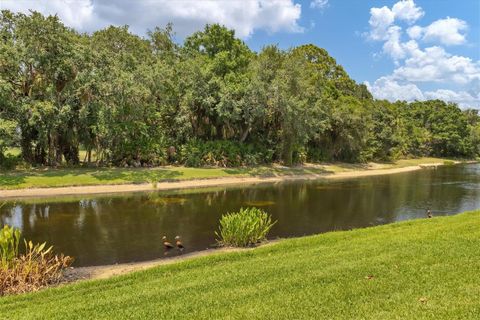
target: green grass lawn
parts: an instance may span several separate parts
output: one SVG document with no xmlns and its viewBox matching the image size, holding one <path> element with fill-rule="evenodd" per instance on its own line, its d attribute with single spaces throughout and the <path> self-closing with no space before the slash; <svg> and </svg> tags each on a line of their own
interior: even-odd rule
<svg viewBox="0 0 480 320">
<path fill-rule="evenodd" d="M 76 168 L 20 170 L 0 172 L 0 189 L 16 189 L 42 187 L 54 187 L 84 185 L 98 185 L 153 182 L 176 180 L 199 179 L 244 176 L 267 176 L 280 175 L 332 173 L 366 169 L 368 165 L 337 163 L 321 165 L 314 167 L 301 167 L 285 168 L 270 166 L 263 166 L 248 168 L 197 168 L 175 167 L 143 168 Z M 436 158 L 420 158 L 409 160 L 401 160 L 394 163 L 379 164 L 377 168 L 391 168 L 422 164 L 422 163 L 443 162 L 444 159 Z"/>
<path fill-rule="evenodd" d="M 480 210 L 449 217 L 425 219 L 345 232 L 333 232 L 320 235 L 286 240 L 256 249 L 197 258 L 105 280 L 87 281 L 30 294 L 0 298 L 0 314 L 10 319 L 449 319 L 480 319 Z"/>
</svg>

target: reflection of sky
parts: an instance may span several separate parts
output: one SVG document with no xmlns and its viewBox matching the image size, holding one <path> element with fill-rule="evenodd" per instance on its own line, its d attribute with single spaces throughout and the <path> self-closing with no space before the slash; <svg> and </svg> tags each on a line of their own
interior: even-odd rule
<svg viewBox="0 0 480 320">
<path fill-rule="evenodd" d="M 426 215 L 426 210 L 430 208 L 433 215 L 450 215 L 461 212 L 468 211 L 480 208 L 480 165 L 468 165 L 463 167 L 462 176 L 462 180 L 458 181 L 437 181 L 430 184 L 432 192 L 437 188 L 447 188 L 452 195 L 455 191 L 462 195 L 461 201 L 452 201 L 452 199 L 444 199 L 440 198 L 430 199 L 415 199 L 411 201 L 407 201 L 395 210 L 395 216 L 397 221 L 401 221 L 419 218 L 424 218 Z M 458 176 L 446 174 L 444 175 L 452 179 L 458 179 Z"/>
<path fill-rule="evenodd" d="M 10 214 L 6 216 L 2 219 L 4 224 L 6 224 L 14 227 L 23 230 L 23 210 L 21 206 L 17 205 L 10 209 Z M 34 215 L 30 215 L 30 219 L 31 219 L 35 216 Z"/>
</svg>

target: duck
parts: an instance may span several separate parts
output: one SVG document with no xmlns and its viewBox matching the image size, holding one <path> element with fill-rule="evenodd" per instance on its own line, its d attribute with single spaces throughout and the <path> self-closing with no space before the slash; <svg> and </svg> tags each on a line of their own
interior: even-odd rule
<svg viewBox="0 0 480 320">
<path fill-rule="evenodd" d="M 170 242 L 169 243 L 166 236 L 163 236 L 162 241 L 163 239 L 163 245 L 165 250 L 169 250 L 175 247 Z"/>
<path fill-rule="evenodd" d="M 432 218 L 433 217 L 432 213 L 430 209 L 428 209 L 427 212 L 427 216 L 428 218 Z"/>
<path fill-rule="evenodd" d="M 176 236 L 175 238 L 177 249 L 180 249 L 178 250 L 183 251 L 185 247 L 184 246 L 182 242 L 180 240 L 180 236 Z"/>
</svg>

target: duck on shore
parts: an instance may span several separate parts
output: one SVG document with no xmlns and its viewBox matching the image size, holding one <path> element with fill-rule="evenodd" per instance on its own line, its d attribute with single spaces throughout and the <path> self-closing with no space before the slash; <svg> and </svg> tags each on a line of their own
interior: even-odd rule
<svg viewBox="0 0 480 320">
<path fill-rule="evenodd" d="M 175 239 L 177 249 L 180 249 L 178 250 L 183 251 L 185 247 L 184 246 L 180 239 L 180 236 L 176 236 Z"/>
<path fill-rule="evenodd" d="M 427 212 L 427 216 L 428 218 L 432 218 L 433 217 L 432 213 L 430 209 L 428 209 Z"/>
<path fill-rule="evenodd" d="M 164 235 L 162 239 L 163 241 L 163 245 L 165 250 L 169 250 L 175 247 L 174 246 L 174 245 L 168 241 L 167 237 L 165 236 Z"/>
</svg>

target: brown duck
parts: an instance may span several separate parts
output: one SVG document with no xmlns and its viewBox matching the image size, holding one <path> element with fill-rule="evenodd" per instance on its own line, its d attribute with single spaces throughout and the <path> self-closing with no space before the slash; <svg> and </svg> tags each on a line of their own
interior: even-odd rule
<svg viewBox="0 0 480 320">
<path fill-rule="evenodd" d="M 163 245 L 165 250 L 169 250 L 175 247 L 174 246 L 172 243 L 168 242 L 166 235 L 165 237 L 164 235 L 162 239 L 163 241 Z"/>
<path fill-rule="evenodd" d="M 181 243 L 180 238 L 181 237 L 177 236 L 175 238 L 176 243 L 176 247 L 181 251 L 185 250 L 184 249 L 184 246 L 182 242 Z"/>
<path fill-rule="evenodd" d="M 427 216 L 428 218 L 432 218 L 433 217 L 432 213 L 430 209 L 428 209 L 427 212 Z"/>
</svg>

